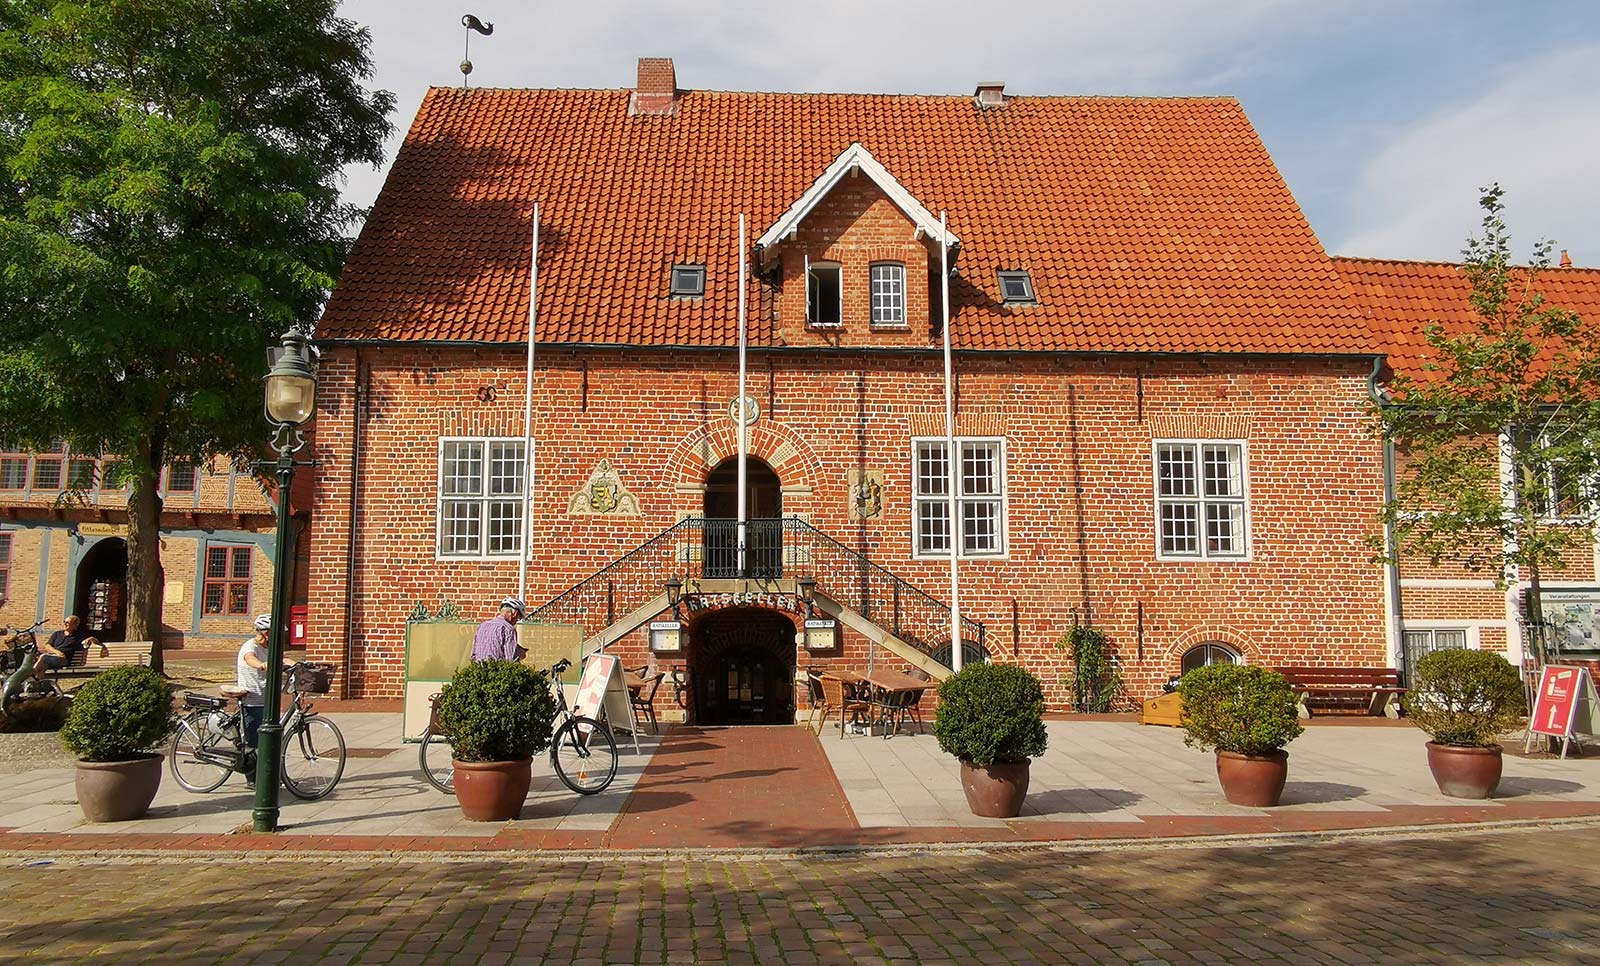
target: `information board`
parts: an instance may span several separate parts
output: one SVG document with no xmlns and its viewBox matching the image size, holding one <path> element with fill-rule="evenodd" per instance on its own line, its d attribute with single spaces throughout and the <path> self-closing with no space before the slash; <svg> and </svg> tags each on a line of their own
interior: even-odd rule
<svg viewBox="0 0 1600 966">
<path fill-rule="evenodd" d="M 585 664 L 572 710 L 575 715 L 606 721 L 613 731 L 626 730 L 634 737 L 635 751 L 639 750 L 637 736 L 633 723 L 631 702 L 620 659 L 616 655 L 597 653 L 590 656 Z"/>
<path fill-rule="evenodd" d="M 1542 670 L 1529 721 L 1528 744 L 1535 733 L 1563 739 L 1562 757 L 1566 756 L 1572 738 L 1579 733 L 1593 733 L 1596 698 L 1593 684 L 1586 668 L 1560 665 L 1547 665 Z"/>
</svg>

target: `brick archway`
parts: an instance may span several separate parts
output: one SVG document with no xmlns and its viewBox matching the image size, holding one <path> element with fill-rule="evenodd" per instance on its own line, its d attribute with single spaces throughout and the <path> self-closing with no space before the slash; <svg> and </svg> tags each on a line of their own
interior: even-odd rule
<svg viewBox="0 0 1600 966">
<path fill-rule="evenodd" d="M 689 646 L 685 657 L 694 690 L 691 700 L 695 724 L 793 724 L 795 709 L 794 675 L 798 660 L 794 617 L 780 610 L 756 606 L 737 606 L 714 610 L 692 619 L 688 627 Z"/>
<path fill-rule="evenodd" d="M 1180 668 L 1183 655 L 1192 648 L 1205 643 L 1218 643 L 1235 650 L 1246 664 L 1260 664 L 1262 652 L 1258 644 L 1246 633 L 1238 628 L 1226 625 L 1201 625 L 1184 632 L 1164 652 L 1163 661 L 1166 668 L 1170 670 Z"/>
<path fill-rule="evenodd" d="M 785 425 L 762 419 L 750 427 L 748 435 L 749 454 L 766 462 L 787 485 L 799 485 L 817 488 L 823 483 L 821 462 L 812 448 L 798 433 Z M 737 429 L 731 421 L 724 420 L 714 426 L 702 427 L 684 438 L 675 446 L 667 462 L 665 477 L 676 484 L 699 485 L 720 462 L 737 455 L 738 446 Z"/>
</svg>

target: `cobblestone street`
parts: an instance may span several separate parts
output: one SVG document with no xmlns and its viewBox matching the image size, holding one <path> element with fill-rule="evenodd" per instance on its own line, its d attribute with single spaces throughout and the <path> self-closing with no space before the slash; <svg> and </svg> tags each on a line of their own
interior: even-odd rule
<svg viewBox="0 0 1600 966">
<path fill-rule="evenodd" d="M 721 854 L 714 857 L 566 856 L 184 855 L 130 856 L 17 853 L 0 855 L 0 887 L 10 899 L 0 913 L 0 961 L 219 963 L 784 962 L 1313 963 L 1600 962 L 1600 923 L 1591 910 L 1600 882 L 1600 844 L 1589 822 L 1552 828 L 1472 830 L 1208 846 L 818 854 Z"/>
</svg>

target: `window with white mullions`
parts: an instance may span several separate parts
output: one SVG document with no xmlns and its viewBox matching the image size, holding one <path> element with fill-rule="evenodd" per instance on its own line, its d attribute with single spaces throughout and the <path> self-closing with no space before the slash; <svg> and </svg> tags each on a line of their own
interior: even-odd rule
<svg viewBox="0 0 1600 966">
<path fill-rule="evenodd" d="M 809 324 L 819 326 L 837 326 L 842 324 L 842 277 L 841 268 L 838 264 L 824 263 L 809 263 L 807 267 L 807 320 Z"/>
<path fill-rule="evenodd" d="M 1244 444 L 1232 441 L 1156 441 L 1155 450 L 1158 555 L 1162 557 L 1241 558 L 1247 555 L 1247 500 Z"/>
<path fill-rule="evenodd" d="M 526 491 L 524 442 L 517 439 L 446 439 L 441 442 L 439 482 L 438 553 L 441 557 L 476 558 L 514 556 L 522 549 L 522 504 Z"/>
<path fill-rule="evenodd" d="M 1005 554 L 1006 523 L 1004 441 L 1000 439 L 957 439 L 961 455 L 959 478 L 961 490 L 957 495 L 960 556 L 965 557 L 995 557 Z M 913 445 L 913 476 L 916 488 L 913 539 L 915 556 L 947 556 L 950 550 L 952 536 L 949 516 L 947 447 L 944 440 L 916 440 Z"/>
<path fill-rule="evenodd" d="M 875 263 L 870 268 L 872 324 L 879 326 L 901 326 L 906 324 L 905 305 L 905 270 L 903 265 L 898 263 Z"/>
</svg>

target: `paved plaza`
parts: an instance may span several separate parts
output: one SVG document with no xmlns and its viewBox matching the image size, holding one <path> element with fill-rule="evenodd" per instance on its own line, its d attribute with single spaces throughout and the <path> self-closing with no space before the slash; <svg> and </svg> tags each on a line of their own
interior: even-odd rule
<svg viewBox="0 0 1600 966">
<path fill-rule="evenodd" d="M 1506 757 L 1506 776 L 1494 801 L 1472 803 L 1445 798 L 1435 788 L 1426 766 L 1423 734 L 1405 724 L 1312 724 L 1291 747 L 1290 777 L 1282 806 L 1268 810 L 1226 804 L 1217 785 L 1212 755 L 1185 747 L 1180 731 L 1123 721 L 1061 720 L 1048 722 L 1049 751 L 1035 762 L 1024 815 L 1014 820 L 977 819 L 964 804 L 955 761 L 939 751 L 931 734 L 840 738 L 836 729 L 814 738 L 804 727 L 673 728 L 663 737 L 642 736 L 638 753 L 626 740 L 617 780 L 610 789 L 591 798 L 570 793 L 538 758 L 534 786 L 520 820 L 480 824 L 463 819 L 455 802 L 421 780 L 416 745 L 402 742 L 399 714 L 335 713 L 351 751 L 345 777 L 331 797 L 308 804 L 281 793 L 283 832 L 272 837 L 238 833 L 249 824 L 253 795 L 238 775 L 208 796 L 186 793 L 167 774 L 149 818 L 110 825 L 86 824 L 76 804 L 72 767 L 59 763 L 6 776 L 0 787 L 0 849 L 190 848 L 307 849 L 645 849 L 891 845 L 916 843 L 1066 841 L 1373 828 L 1600 816 L 1600 758 L 1561 760 Z"/>
<path fill-rule="evenodd" d="M 525 963 L 787 963 L 1316 964 L 1570 964 L 1600 961 L 1600 923 L 1591 910 L 1600 882 L 1600 839 L 1590 823 L 1581 828 L 1450 832 L 1199 848 L 1170 845 L 813 854 L 718 853 L 684 857 L 607 852 L 558 858 L 533 855 L 397 856 L 162 854 L 143 856 L 0 854 L 0 888 L 8 895 L 52 898 L 0 904 L 0 959 L 10 962 L 311 964 Z"/>
</svg>

